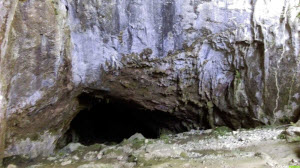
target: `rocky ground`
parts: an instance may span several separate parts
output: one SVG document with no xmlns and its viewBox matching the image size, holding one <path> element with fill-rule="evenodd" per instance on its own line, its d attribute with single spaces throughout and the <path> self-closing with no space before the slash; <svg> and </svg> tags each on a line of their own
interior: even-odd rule
<svg viewBox="0 0 300 168">
<path fill-rule="evenodd" d="M 14 157 L 4 160 L 8 168 L 24 167 L 33 168 L 55 168 L 59 167 L 74 168 L 123 168 L 142 167 L 165 168 L 215 168 L 219 167 L 230 168 L 269 168 L 283 168 L 292 165 L 300 165 L 299 158 L 300 152 L 299 143 L 295 142 L 291 143 L 286 141 L 286 135 L 282 134 L 287 128 L 282 127 L 260 128 L 249 130 L 239 129 L 241 130 L 232 131 L 225 127 L 220 127 L 213 130 L 192 130 L 188 132 L 172 135 L 163 134 L 159 139 L 146 139 L 140 134 L 136 134 L 119 144 L 109 145 L 99 144 L 95 144 L 91 146 L 84 146 L 78 143 L 71 143 L 48 158 L 28 159 L 20 157 Z"/>
</svg>

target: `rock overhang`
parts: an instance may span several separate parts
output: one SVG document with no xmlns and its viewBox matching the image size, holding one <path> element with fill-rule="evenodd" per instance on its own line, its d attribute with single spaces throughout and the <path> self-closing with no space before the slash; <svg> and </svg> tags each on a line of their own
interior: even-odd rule
<svg viewBox="0 0 300 168">
<path fill-rule="evenodd" d="M 187 127 L 207 125 L 225 125 L 235 128 L 287 122 L 298 119 L 299 89 L 297 75 L 299 51 L 299 2 L 295 0 L 286 2 L 264 1 L 231 1 L 226 3 L 222 1 L 197 1 L 189 3 L 182 1 L 161 1 L 153 0 L 145 2 L 127 1 L 61 1 L 55 0 L 45 3 L 32 0 L 18 2 L 14 1 L 2 3 L 3 9 L 0 16 L 9 20 L 1 23 L 0 35 L 1 44 L 0 77 L 2 102 L 0 120 L 7 116 L 7 129 L 4 134 L 4 125 L 0 130 L 1 135 L 6 135 L 6 155 L 25 154 L 33 156 L 51 151 L 55 145 L 54 141 L 48 148 L 43 148 L 38 145 L 33 146 L 31 150 L 22 150 L 28 145 L 26 137 L 36 137 L 34 134 L 43 135 L 52 133 L 56 139 L 64 132 L 78 108 L 77 96 L 86 90 L 103 90 L 114 96 L 134 101 L 147 109 L 154 109 L 173 114 L 187 121 Z"/>
</svg>

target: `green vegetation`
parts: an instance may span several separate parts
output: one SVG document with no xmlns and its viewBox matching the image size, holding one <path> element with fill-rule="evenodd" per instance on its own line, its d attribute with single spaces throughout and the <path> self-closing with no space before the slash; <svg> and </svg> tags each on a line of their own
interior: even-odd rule
<svg viewBox="0 0 300 168">
<path fill-rule="evenodd" d="M 147 144 L 154 144 L 154 141 L 152 140 L 148 140 Z"/>
<path fill-rule="evenodd" d="M 170 139 L 170 138 L 166 133 L 165 135 L 164 133 L 160 135 L 160 139 L 164 141 L 164 143 L 169 143 Z"/>
<path fill-rule="evenodd" d="M 129 156 L 127 161 L 129 162 L 133 162 L 137 163 L 137 167 L 147 167 L 151 166 L 156 165 L 164 161 L 165 160 L 157 159 L 151 159 L 147 160 L 143 157 L 139 156 L 131 155 Z"/>
<path fill-rule="evenodd" d="M 60 151 L 56 154 L 60 157 L 62 157 L 66 155 L 66 152 L 64 151 Z"/>
<path fill-rule="evenodd" d="M 54 8 L 54 11 L 55 15 L 58 15 L 58 12 L 56 8 Z"/>
<path fill-rule="evenodd" d="M 55 2 L 52 0 L 51 2 L 54 9 L 54 14 L 57 15 L 58 15 L 58 11 L 56 7 L 55 6 Z"/>
<path fill-rule="evenodd" d="M 117 142 L 108 142 L 107 145 L 110 146 L 114 146 L 118 144 Z"/>
<path fill-rule="evenodd" d="M 277 138 L 280 139 L 286 139 L 286 135 L 284 134 L 279 134 Z"/>
<path fill-rule="evenodd" d="M 188 158 L 188 156 L 186 152 L 181 152 L 180 156 L 183 158 Z"/>
<path fill-rule="evenodd" d="M 120 144 L 121 146 L 126 145 L 130 143 L 127 139 L 124 139 Z"/>
<path fill-rule="evenodd" d="M 207 107 L 210 109 L 214 108 L 212 107 L 214 106 L 212 101 L 208 101 L 207 103 Z"/>
<path fill-rule="evenodd" d="M 88 148 L 93 151 L 99 151 L 103 149 L 103 146 L 100 144 L 94 144 L 88 147 Z"/>
<path fill-rule="evenodd" d="M 136 150 L 143 146 L 144 144 L 145 146 L 145 140 L 144 139 L 138 140 L 140 139 L 134 139 L 132 143 L 132 148 Z"/>
<path fill-rule="evenodd" d="M 296 127 L 297 127 L 297 124 L 293 122 L 290 122 L 290 125 Z"/>
<path fill-rule="evenodd" d="M 286 124 L 290 123 L 290 118 L 287 116 L 284 116 L 278 120 L 281 122 L 279 123 Z"/>
<path fill-rule="evenodd" d="M 29 138 L 33 141 L 38 141 L 40 137 L 40 135 L 36 133 L 37 134 L 32 134 L 34 135 Z"/>
<path fill-rule="evenodd" d="M 241 81 L 241 75 L 239 71 L 237 70 L 236 70 L 235 74 L 236 86 L 237 84 L 238 86 Z"/>
<path fill-rule="evenodd" d="M 127 161 L 130 162 L 137 162 L 137 160 L 138 160 L 136 156 L 132 155 L 129 156 Z"/>
<path fill-rule="evenodd" d="M 293 137 L 288 137 L 286 138 L 288 142 L 300 142 L 300 136 L 297 136 Z"/>
<path fill-rule="evenodd" d="M 161 129 L 160 132 L 160 138 L 159 139 L 164 141 L 164 143 L 169 143 L 170 139 L 170 138 L 169 134 L 173 134 L 172 133 L 170 130 L 166 129 Z"/>
<path fill-rule="evenodd" d="M 217 136 L 224 136 L 228 133 L 233 131 L 229 128 L 225 126 L 221 126 L 223 127 L 217 127 L 213 130 L 212 135 Z"/>
<path fill-rule="evenodd" d="M 107 155 L 113 153 L 117 155 L 122 155 L 123 151 L 119 149 L 109 149 L 103 152 L 105 153 L 103 154 Z"/>
</svg>

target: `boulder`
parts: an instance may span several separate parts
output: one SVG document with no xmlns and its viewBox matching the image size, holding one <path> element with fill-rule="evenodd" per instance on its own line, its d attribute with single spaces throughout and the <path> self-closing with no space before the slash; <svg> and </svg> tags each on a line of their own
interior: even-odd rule
<svg viewBox="0 0 300 168">
<path fill-rule="evenodd" d="M 146 138 L 140 133 L 135 133 L 135 134 L 131 136 L 131 137 L 127 140 L 131 142 L 135 140 L 143 140 Z"/>
<path fill-rule="evenodd" d="M 288 127 L 285 131 L 284 130 L 282 134 L 284 134 L 286 138 L 287 141 L 290 142 L 300 142 L 300 127 L 295 126 L 292 126 Z"/>
</svg>

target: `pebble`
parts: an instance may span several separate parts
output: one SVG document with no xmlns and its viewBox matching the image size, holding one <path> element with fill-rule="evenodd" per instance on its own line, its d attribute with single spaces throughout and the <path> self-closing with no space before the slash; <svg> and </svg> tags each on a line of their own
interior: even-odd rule
<svg viewBox="0 0 300 168">
<path fill-rule="evenodd" d="M 298 163 L 298 161 L 294 159 L 292 159 L 291 162 L 294 163 Z"/>
<path fill-rule="evenodd" d="M 99 160 L 102 159 L 103 153 L 101 152 L 99 152 L 97 156 L 98 161 Z"/>
<path fill-rule="evenodd" d="M 6 167 L 9 168 L 17 168 L 17 166 L 13 164 L 10 164 Z"/>
<path fill-rule="evenodd" d="M 73 162 L 70 160 L 67 161 L 63 162 L 62 161 L 61 165 L 64 166 L 71 164 Z"/>
<path fill-rule="evenodd" d="M 81 159 L 76 155 L 72 157 L 72 159 L 77 160 Z"/>
<path fill-rule="evenodd" d="M 88 161 L 92 161 L 97 159 L 97 151 L 92 151 L 88 152 L 86 155 L 85 153 L 84 159 Z"/>
<path fill-rule="evenodd" d="M 118 160 L 120 161 L 123 160 L 124 156 L 118 156 L 117 159 Z"/>
<path fill-rule="evenodd" d="M 47 160 L 49 161 L 53 161 L 57 159 L 56 157 L 48 157 Z"/>
</svg>

